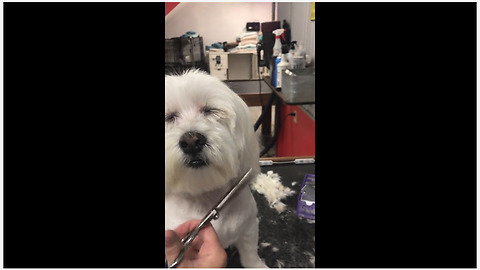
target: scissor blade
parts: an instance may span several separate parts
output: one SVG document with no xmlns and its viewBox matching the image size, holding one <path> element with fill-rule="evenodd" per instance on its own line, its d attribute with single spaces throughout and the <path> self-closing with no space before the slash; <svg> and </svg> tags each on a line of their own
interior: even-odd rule
<svg viewBox="0 0 480 270">
<path fill-rule="evenodd" d="M 228 200 L 233 196 L 243 183 L 248 177 L 252 171 L 250 168 L 239 181 L 225 194 L 217 205 L 213 207 L 211 211 L 204 216 L 197 227 L 189 233 L 182 239 L 182 243 L 186 244 L 188 246 L 191 241 L 195 238 L 201 229 L 208 224 L 213 220 L 218 218 L 219 211 L 220 211 Z"/>
<path fill-rule="evenodd" d="M 251 167 L 238 182 L 232 188 L 223 198 L 218 204 L 216 207 L 217 211 L 218 211 L 223 208 L 224 204 L 239 190 L 243 183 L 244 182 L 248 179 L 248 177 L 251 173 L 253 169 Z"/>
</svg>

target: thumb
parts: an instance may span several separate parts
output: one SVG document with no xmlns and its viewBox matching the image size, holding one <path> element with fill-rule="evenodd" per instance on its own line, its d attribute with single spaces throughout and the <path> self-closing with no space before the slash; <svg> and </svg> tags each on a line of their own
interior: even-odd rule
<svg viewBox="0 0 480 270">
<path fill-rule="evenodd" d="M 167 230 L 166 232 L 165 230 L 165 255 L 170 266 L 170 264 L 172 264 L 177 257 L 180 252 L 182 245 L 181 240 L 175 232 L 171 230 Z"/>
</svg>

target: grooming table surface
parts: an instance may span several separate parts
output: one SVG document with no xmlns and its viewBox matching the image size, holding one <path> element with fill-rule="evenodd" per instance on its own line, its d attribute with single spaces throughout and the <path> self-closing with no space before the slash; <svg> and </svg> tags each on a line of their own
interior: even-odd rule
<svg viewBox="0 0 480 270">
<path fill-rule="evenodd" d="M 282 184 L 297 192 L 293 195 L 281 201 L 286 204 L 286 210 L 282 213 L 278 213 L 275 209 L 271 208 L 264 196 L 254 191 L 253 194 L 257 203 L 259 213 L 258 214 L 260 220 L 259 247 L 259 255 L 270 268 L 314 268 L 315 256 L 315 223 L 309 223 L 307 219 L 296 216 L 297 199 L 305 174 L 315 174 L 315 164 L 310 164 L 298 165 L 294 164 L 282 165 L 277 165 L 261 167 L 263 173 L 272 171 L 280 176 Z M 227 267 L 241 268 L 237 250 L 228 250 L 229 260 Z M 269 246 L 262 247 L 261 243 L 269 243 Z M 291 186 L 293 182 L 297 182 L 295 186 Z"/>
</svg>

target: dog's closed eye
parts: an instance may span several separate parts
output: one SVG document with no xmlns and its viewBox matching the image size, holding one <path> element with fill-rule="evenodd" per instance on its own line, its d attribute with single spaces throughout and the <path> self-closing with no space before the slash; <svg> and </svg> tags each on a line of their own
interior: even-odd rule
<svg viewBox="0 0 480 270">
<path fill-rule="evenodd" d="M 207 116 L 213 115 L 219 117 L 219 118 L 223 118 L 225 113 L 222 110 L 214 108 L 207 106 L 206 106 L 201 109 L 203 110 L 201 110 L 204 115 Z"/>
<path fill-rule="evenodd" d="M 178 115 L 176 114 L 178 113 L 169 113 L 165 115 L 165 121 L 166 123 L 170 123 L 174 122 Z"/>
</svg>

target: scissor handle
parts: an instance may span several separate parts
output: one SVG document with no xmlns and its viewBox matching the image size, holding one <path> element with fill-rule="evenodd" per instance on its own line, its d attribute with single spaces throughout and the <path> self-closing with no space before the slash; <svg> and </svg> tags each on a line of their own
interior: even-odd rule
<svg viewBox="0 0 480 270">
<path fill-rule="evenodd" d="M 179 254 L 175 260 L 168 268 L 176 268 L 176 267 L 183 259 L 186 251 L 190 245 L 196 237 L 200 231 L 202 229 L 214 219 L 218 218 L 218 210 L 214 209 L 208 214 L 207 214 L 195 228 L 195 229 L 190 232 L 184 237 L 181 239 L 182 245 L 183 243 L 182 249 L 181 249 Z"/>
<path fill-rule="evenodd" d="M 218 218 L 218 210 L 214 209 L 208 213 L 200 222 L 195 228 L 195 229 L 188 233 L 182 240 L 182 241 L 184 248 L 189 246 L 191 243 L 193 241 L 200 231 L 202 229 L 213 220 Z"/>
</svg>

